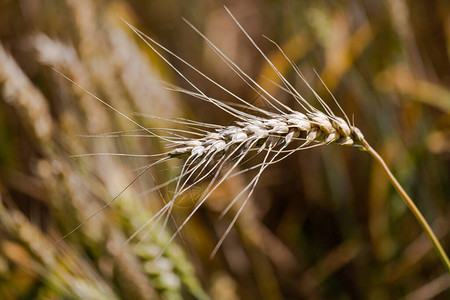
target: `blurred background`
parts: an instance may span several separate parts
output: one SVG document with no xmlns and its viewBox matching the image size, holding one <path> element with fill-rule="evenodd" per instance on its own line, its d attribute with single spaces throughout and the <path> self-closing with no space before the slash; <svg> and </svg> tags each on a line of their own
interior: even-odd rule
<svg viewBox="0 0 450 300">
<path fill-rule="evenodd" d="M 112 1 L 70 0 L 0 0 L 0 299 L 412 299 L 449 299 L 450 279 L 420 227 L 370 156 L 354 148 L 328 146 L 300 152 L 265 170 L 253 196 L 217 254 L 211 261 L 210 253 L 237 211 L 219 219 L 220 213 L 240 190 L 248 184 L 252 174 L 233 177 L 214 193 L 178 237 L 155 263 L 154 258 L 161 252 L 177 225 L 189 214 L 201 189 L 191 191 L 177 206 L 167 226 L 157 226 L 126 243 L 127 239 L 162 207 L 163 199 L 170 199 L 170 190 L 150 192 L 152 187 L 177 175 L 180 162 L 174 161 L 154 168 L 131 185 L 118 199 L 61 242 L 53 244 L 110 201 L 136 177 L 150 158 L 109 156 L 71 157 L 87 153 L 155 154 L 165 151 L 160 141 L 144 135 L 142 131 L 52 70 L 56 69 L 129 116 L 135 112 L 165 117 L 182 117 L 229 126 L 233 121 L 228 115 L 206 103 L 166 89 L 170 85 L 190 87 L 121 21 L 120 16 L 243 98 L 265 107 L 252 89 L 229 69 L 182 18 L 189 20 L 264 88 L 292 107 L 299 108 L 276 87 L 277 78 L 259 52 L 249 42 L 223 8 L 224 3 L 272 61 L 307 99 L 314 99 L 275 46 L 265 36 L 279 44 L 328 103 L 333 101 L 313 72 L 318 73 L 375 149 L 382 155 L 435 230 L 448 254 L 450 250 L 450 59 L 450 3 L 444 0 L 324 1 L 230 0 L 149 0 Z M 164 56 L 211 97 L 233 102 L 232 98 L 169 55 Z M 174 127 L 173 123 L 137 115 L 132 118 L 147 128 Z"/>
</svg>

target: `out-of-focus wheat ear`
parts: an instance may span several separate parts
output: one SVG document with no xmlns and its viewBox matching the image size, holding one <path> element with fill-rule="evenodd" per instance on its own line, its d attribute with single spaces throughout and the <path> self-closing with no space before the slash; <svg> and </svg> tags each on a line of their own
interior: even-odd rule
<svg viewBox="0 0 450 300">
<path fill-rule="evenodd" d="M 22 271 L 34 277 L 57 290 L 59 297 L 78 298 L 83 298 L 83 293 L 88 293 L 91 297 L 99 299 L 120 299 L 115 293 L 99 275 L 89 263 L 79 257 L 75 251 L 69 247 L 62 247 L 56 251 L 52 251 L 42 252 L 42 249 L 51 244 L 46 235 L 35 226 L 19 211 L 6 205 L 10 199 L 4 199 L 0 194 L 0 222 L 2 230 L 2 236 L 5 235 L 11 239 L 6 238 L 2 246 L 2 253 L 6 253 L 6 258 L 13 264 L 17 265 Z M 17 251 L 21 254 L 16 257 Z M 64 256 L 60 255 L 63 251 Z"/>
<path fill-rule="evenodd" d="M 412 200 L 392 173 L 387 165 L 383 159 L 369 144 L 364 138 L 362 141 L 364 148 L 379 164 L 396 190 L 421 226 L 425 232 L 431 243 L 445 267 L 450 276 L 450 261 L 446 253 L 441 244 L 428 223 L 420 211 Z"/>
<path fill-rule="evenodd" d="M 6 101 L 15 107 L 22 119 L 33 132 L 37 139 L 39 139 L 43 146 L 47 146 L 52 144 L 50 142 L 54 128 L 47 101 L 42 93 L 33 85 L 17 63 L 5 49 L 0 41 L 0 83 L 2 83 L 2 92 Z"/>
</svg>

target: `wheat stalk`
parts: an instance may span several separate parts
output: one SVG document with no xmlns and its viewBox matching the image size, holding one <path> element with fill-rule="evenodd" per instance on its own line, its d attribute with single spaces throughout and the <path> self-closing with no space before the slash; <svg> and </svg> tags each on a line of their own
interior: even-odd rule
<svg viewBox="0 0 450 300">
<path fill-rule="evenodd" d="M 420 211 L 415 204 L 392 173 L 387 165 L 381 156 L 370 146 L 366 140 L 363 140 L 364 149 L 377 161 L 382 168 L 389 180 L 410 210 L 423 229 L 439 257 L 442 261 L 448 273 L 450 274 L 450 261 L 446 253 L 441 244 L 428 223 Z"/>
</svg>

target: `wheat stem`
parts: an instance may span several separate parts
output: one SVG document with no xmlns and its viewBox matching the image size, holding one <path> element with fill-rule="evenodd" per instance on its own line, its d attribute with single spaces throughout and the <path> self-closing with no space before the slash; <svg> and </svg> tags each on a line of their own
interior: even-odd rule
<svg viewBox="0 0 450 300">
<path fill-rule="evenodd" d="M 390 170 L 381 156 L 370 146 L 366 140 L 362 140 L 363 145 L 370 155 L 377 160 L 377 161 L 383 169 L 392 184 L 404 201 L 419 223 L 427 235 L 433 247 L 442 261 L 448 273 L 450 274 L 450 261 L 448 257 L 441 244 L 428 223 L 420 211 L 412 200 L 394 176 Z"/>
</svg>

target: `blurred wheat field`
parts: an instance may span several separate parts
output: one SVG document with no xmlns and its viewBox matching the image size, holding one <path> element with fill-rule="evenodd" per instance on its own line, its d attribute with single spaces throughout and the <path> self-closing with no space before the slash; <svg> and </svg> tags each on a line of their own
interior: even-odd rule
<svg viewBox="0 0 450 300">
<path fill-rule="evenodd" d="M 158 166 L 128 187 L 117 200 L 57 245 L 53 243 L 86 220 L 123 190 L 138 175 L 150 158 L 144 156 L 166 151 L 158 140 L 142 136 L 141 130 L 56 73 L 52 67 L 148 128 L 174 127 L 164 119 L 144 118 L 141 113 L 168 118 L 180 117 L 226 125 L 233 121 L 223 112 L 197 100 L 166 89 L 172 85 L 188 89 L 188 85 L 126 26 L 121 17 L 152 37 L 243 98 L 263 107 L 258 95 L 228 68 L 182 18 L 191 21 L 258 83 L 288 105 L 296 106 L 275 85 L 278 79 L 261 56 L 230 19 L 222 5 L 226 4 L 277 67 L 307 99 L 314 99 L 266 35 L 277 43 L 302 71 L 324 99 L 332 100 L 313 73 L 317 71 L 347 112 L 381 154 L 427 218 L 446 249 L 450 253 L 450 6 L 445 0 L 336 1 L 278 1 L 256 0 L 234 1 L 176 1 L 4 0 L 0 1 L 0 279 L 0 299 L 449 299 L 450 279 L 418 224 L 375 163 L 364 152 L 332 146 L 298 153 L 267 169 L 257 186 L 256 191 L 214 259 L 208 260 L 211 252 L 236 212 L 218 218 L 231 199 L 252 179 L 247 175 L 233 177 L 215 192 L 158 260 L 154 261 L 180 222 L 187 216 L 201 190 L 191 190 L 178 204 L 166 226 L 157 226 L 127 243 L 127 239 L 161 208 L 171 189 L 150 192 L 156 185 L 176 176 L 180 166 L 173 162 Z M 178 61 L 167 58 L 207 94 L 224 102 L 234 100 Z M 85 153 L 133 153 L 136 157 L 103 155 L 74 157 Z"/>
</svg>

